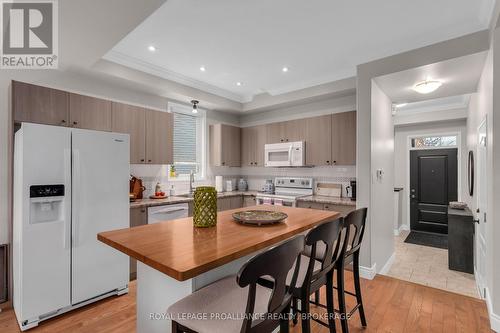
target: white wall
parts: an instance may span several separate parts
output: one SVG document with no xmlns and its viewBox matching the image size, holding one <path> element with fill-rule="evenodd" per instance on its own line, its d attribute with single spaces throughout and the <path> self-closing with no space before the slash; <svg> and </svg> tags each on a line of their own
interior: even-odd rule
<svg viewBox="0 0 500 333">
<path fill-rule="evenodd" d="M 460 176 L 458 200 L 468 200 L 466 167 L 467 165 L 467 147 L 466 120 L 454 120 L 445 122 L 418 124 L 414 125 L 400 126 L 395 127 L 394 170 L 394 186 L 403 188 L 401 199 L 401 219 L 398 226 L 404 225 L 409 230 L 409 155 L 408 138 L 419 135 L 437 135 L 455 133 L 461 134 L 461 143 L 459 149 L 459 178 Z"/>
<path fill-rule="evenodd" d="M 371 114 L 371 136 L 372 140 L 371 147 L 371 172 L 372 180 L 370 209 L 371 227 L 372 261 L 377 264 L 377 272 L 379 272 L 388 261 L 394 252 L 394 240 L 393 236 L 394 216 L 392 213 L 394 208 L 394 129 L 392 115 L 392 102 L 388 97 L 378 86 L 374 81 L 372 81 Z M 377 170 L 382 170 L 383 174 L 382 177 L 376 177 Z"/>
<path fill-rule="evenodd" d="M 495 69 L 500 66 L 500 62 L 497 60 L 498 54 L 498 43 L 495 47 L 495 39 L 493 39 L 492 48 L 489 53 L 486 62 L 478 87 L 478 92 L 472 96 L 470 103 L 467 124 L 467 143 L 468 149 L 473 150 L 477 158 L 477 131 L 482 122 L 487 119 L 487 164 L 486 168 L 487 186 L 487 218 L 489 222 L 486 225 L 486 262 L 485 283 L 488 290 L 488 306 L 490 313 L 500 314 L 500 275 L 497 268 L 500 255 L 498 240 L 500 236 L 500 224 L 497 217 L 498 213 L 498 198 L 500 198 L 500 189 L 496 183 L 500 177 L 499 171 L 499 165 L 495 159 L 498 159 L 499 137 L 494 134 L 499 132 L 498 126 L 499 119 L 493 110 L 500 108 L 494 97 L 495 91 L 499 88 L 495 81 L 495 77 L 499 76 Z M 478 190 L 476 181 L 473 198 L 468 198 L 474 213 L 477 208 L 477 197 Z M 498 318 L 496 324 L 496 329 L 500 330 L 500 321 Z M 495 30 L 494 34 L 499 34 Z M 495 325 L 494 320 L 491 325 Z"/>
</svg>

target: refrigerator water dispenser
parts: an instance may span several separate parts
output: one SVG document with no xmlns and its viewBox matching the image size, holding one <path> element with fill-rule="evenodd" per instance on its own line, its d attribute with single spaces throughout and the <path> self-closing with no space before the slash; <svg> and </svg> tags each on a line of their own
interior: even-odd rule
<svg viewBox="0 0 500 333">
<path fill-rule="evenodd" d="M 63 209 L 64 205 L 64 185 L 35 185 L 30 187 L 30 224 L 46 223 L 62 221 L 64 218 L 64 213 Z"/>
</svg>

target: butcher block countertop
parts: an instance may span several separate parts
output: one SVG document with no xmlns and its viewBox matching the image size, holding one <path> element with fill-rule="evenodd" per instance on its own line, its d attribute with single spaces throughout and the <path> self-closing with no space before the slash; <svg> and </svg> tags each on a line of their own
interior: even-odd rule
<svg viewBox="0 0 500 333">
<path fill-rule="evenodd" d="M 192 218 L 185 218 L 159 223 L 100 233 L 97 236 L 98 240 L 163 273 L 179 281 L 184 281 L 237 259 L 278 243 L 324 222 L 334 220 L 340 216 L 339 212 L 277 206 L 256 206 L 218 212 L 218 226 L 210 228 L 194 228 Z M 285 212 L 289 217 L 282 223 L 260 227 L 239 224 L 232 219 L 232 213 L 251 209 L 270 209 Z"/>
</svg>

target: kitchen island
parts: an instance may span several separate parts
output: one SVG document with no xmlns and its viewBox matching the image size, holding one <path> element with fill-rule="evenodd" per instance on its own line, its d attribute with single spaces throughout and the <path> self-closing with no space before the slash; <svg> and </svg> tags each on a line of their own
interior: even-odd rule
<svg viewBox="0 0 500 333">
<path fill-rule="evenodd" d="M 223 277 L 237 273 L 241 266 L 252 256 L 280 242 L 296 235 L 324 222 L 334 220 L 340 216 L 339 212 L 277 206 L 257 206 L 219 212 L 216 227 L 210 228 L 193 228 L 192 218 L 186 218 L 154 224 L 100 233 L 97 237 L 102 242 L 124 253 L 138 261 L 137 274 L 137 333 L 170 332 L 170 322 L 163 314 L 170 305 L 193 292 Z M 289 216 L 283 223 L 259 227 L 239 224 L 232 219 L 232 213 L 251 209 L 270 209 L 285 212 Z"/>
</svg>

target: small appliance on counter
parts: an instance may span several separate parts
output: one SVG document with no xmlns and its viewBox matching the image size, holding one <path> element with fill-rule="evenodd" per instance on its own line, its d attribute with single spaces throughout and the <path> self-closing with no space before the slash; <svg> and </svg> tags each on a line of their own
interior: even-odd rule
<svg viewBox="0 0 500 333">
<path fill-rule="evenodd" d="M 342 197 L 342 184 L 319 182 L 316 185 L 315 190 L 316 188 L 315 194 L 318 195 L 323 196 L 338 197 Z"/>
<path fill-rule="evenodd" d="M 216 176 L 215 179 L 215 185 L 216 191 L 220 193 L 220 192 L 224 192 L 223 177 L 221 176 Z"/>
<path fill-rule="evenodd" d="M 264 185 L 262 189 L 262 192 L 268 194 L 274 194 L 275 190 L 275 187 L 272 179 L 268 179 Z"/>
<path fill-rule="evenodd" d="M 143 187 L 143 180 L 132 175 L 130 177 L 130 191 L 129 189 L 130 196 L 130 200 L 134 200 L 143 199 L 143 193 L 146 189 L 144 185 Z"/>
<path fill-rule="evenodd" d="M 228 179 L 230 180 L 226 180 L 226 191 L 231 192 L 237 189 L 237 184 L 235 179 Z"/>
<path fill-rule="evenodd" d="M 247 180 L 243 179 L 245 178 L 240 178 L 239 182 L 238 183 L 238 191 L 247 191 L 248 189 L 248 184 Z"/>
<path fill-rule="evenodd" d="M 356 181 L 350 181 L 350 185 L 346 187 L 346 191 L 348 199 L 349 198 L 351 198 L 352 201 L 355 201 L 356 199 Z"/>
</svg>

